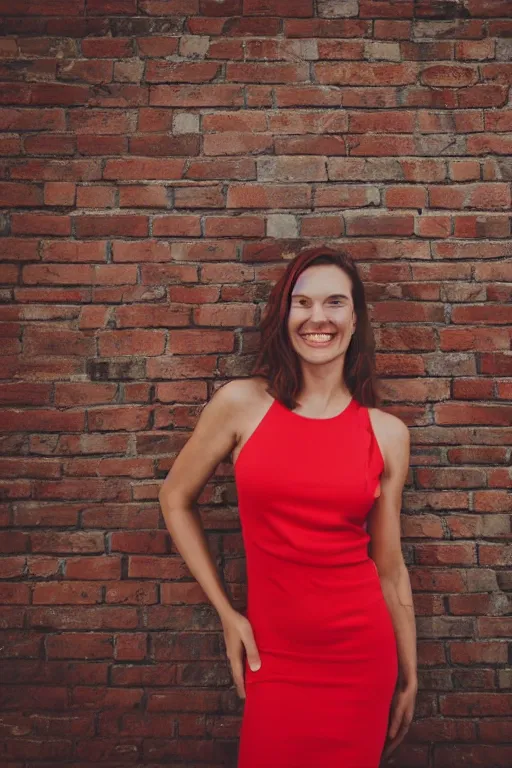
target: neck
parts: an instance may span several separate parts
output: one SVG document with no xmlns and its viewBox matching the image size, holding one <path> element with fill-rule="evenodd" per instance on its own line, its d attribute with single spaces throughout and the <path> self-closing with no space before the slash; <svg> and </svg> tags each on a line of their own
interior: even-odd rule
<svg viewBox="0 0 512 768">
<path fill-rule="evenodd" d="M 302 405 L 309 404 L 314 405 L 321 409 L 325 409 L 331 405 L 346 403 L 350 398 L 351 394 L 346 385 L 343 378 L 343 366 L 344 358 L 339 358 L 329 363 L 317 366 L 306 364 L 302 364 L 303 385 L 298 399 Z"/>
</svg>

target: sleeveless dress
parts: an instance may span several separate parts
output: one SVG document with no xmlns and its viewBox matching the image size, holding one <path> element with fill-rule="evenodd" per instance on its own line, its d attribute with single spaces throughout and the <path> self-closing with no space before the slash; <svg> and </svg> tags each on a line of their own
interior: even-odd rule
<svg viewBox="0 0 512 768">
<path fill-rule="evenodd" d="M 384 462 L 370 422 L 368 410 L 353 398 L 341 413 L 325 420 L 301 416 L 275 400 L 240 451 L 234 469 L 247 566 L 247 617 L 251 623 L 262 663 L 260 670 L 251 672 L 246 659 L 244 673 L 246 694 L 238 757 L 238 768 L 378 768 L 386 737 L 391 703 L 397 680 L 398 662 L 395 634 L 375 564 L 369 557 L 365 520 L 379 491 Z"/>
</svg>

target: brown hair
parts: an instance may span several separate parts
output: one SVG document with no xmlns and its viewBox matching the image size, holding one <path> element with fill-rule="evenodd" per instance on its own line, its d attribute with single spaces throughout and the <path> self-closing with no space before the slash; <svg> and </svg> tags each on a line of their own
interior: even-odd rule
<svg viewBox="0 0 512 768">
<path fill-rule="evenodd" d="M 289 264 L 285 272 L 273 287 L 260 325 L 261 336 L 260 349 L 251 374 L 265 377 L 268 383 L 267 392 L 291 409 L 297 408 L 297 399 L 302 387 L 302 374 L 299 359 L 291 344 L 287 328 L 287 321 L 293 288 L 300 274 L 310 266 L 322 264 L 333 264 L 339 267 L 349 276 L 352 286 L 352 296 L 356 318 L 356 327 L 346 352 L 343 376 L 346 385 L 354 398 L 364 406 L 375 407 L 379 399 L 376 390 L 375 355 L 375 344 L 373 332 L 368 316 L 364 287 L 354 262 L 348 254 L 323 247 L 304 249 Z"/>
</svg>

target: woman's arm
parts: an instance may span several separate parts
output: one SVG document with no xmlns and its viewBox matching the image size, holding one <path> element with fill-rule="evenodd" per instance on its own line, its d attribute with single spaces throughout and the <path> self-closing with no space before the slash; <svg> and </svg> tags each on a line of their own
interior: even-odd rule
<svg viewBox="0 0 512 768">
<path fill-rule="evenodd" d="M 378 410 L 374 418 L 384 459 L 385 467 L 381 480 L 381 493 L 369 514 L 367 529 L 370 536 L 370 555 L 376 564 L 384 597 L 386 601 L 392 621 L 396 638 L 399 666 L 398 682 L 391 707 L 389 728 L 383 756 L 384 760 L 392 753 L 405 737 L 413 718 L 418 685 L 417 672 L 416 629 L 413 601 L 409 575 L 402 555 L 400 519 L 403 487 L 408 474 L 410 455 L 410 441 L 408 429 L 400 419 Z"/>
<path fill-rule="evenodd" d="M 245 649 L 251 669 L 256 672 L 261 663 L 252 628 L 247 618 L 233 608 L 224 590 L 209 549 L 199 513 L 194 507 L 194 503 L 217 466 L 233 449 L 237 443 L 241 413 L 247 404 L 247 383 L 242 380 L 234 380 L 220 388 L 202 411 L 192 435 L 177 457 L 159 492 L 159 499 L 166 525 L 176 547 L 199 584 L 218 612 L 223 626 L 227 654 L 239 696 L 245 699 L 245 689 L 243 669 L 243 653 Z"/>
<path fill-rule="evenodd" d="M 237 441 L 237 382 L 233 381 L 220 388 L 202 410 L 193 433 L 177 457 L 159 492 L 159 500 L 166 526 L 180 554 L 221 617 L 230 613 L 233 609 L 223 588 L 215 565 L 208 547 L 200 516 L 195 507 L 195 502 L 217 466 L 233 449 Z"/>
<path fill-rule="evenodd" d="M 403 488 L 408 474 L 410 458 L 410 443 L 409 432 L 405 424 L 399 419 L 388 414 L 379 412 L 379 427 L 375 431 L 379 438 L 385 462 L 385 467 L 381 480 L 381 494 L 377 499 L 368 517 L 367 530 L 370 536 L 369 552 L 377 567 L 384 596 L 388 606 L 396 635 L 400 672 L 400 681 L 402 685 L 417 684 L 416 630 L 413 600 L 409 576 L 402 554 L 400 519 Z"/>
</svg>

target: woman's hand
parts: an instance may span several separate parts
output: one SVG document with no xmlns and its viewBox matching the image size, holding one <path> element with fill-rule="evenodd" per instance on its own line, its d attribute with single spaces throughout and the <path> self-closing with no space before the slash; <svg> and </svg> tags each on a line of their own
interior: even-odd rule
<svg viewBox="0 0 512 768">
<path fill-rule="evenodd" d="M 244 647 L 251 671 L 256 671 L 261 667 L 261 663 L 252 628 L 248 619 L 240 613 L 234 611 L 226 617 L 221 617 L 224 633 L 226 653 L 230 663 L 233 677 L 239 697 L 245 699 L 244 670 Z"/>
<path fill-rule="evenodd" d="M 413 718 L 415 706 L 415 702 L 418 686 L 416 681 L 410 684 L 396 690 L 392 702 L 388 736 L 383 753 L 382 758 L 384 760 L 394 751 L 404 738 L 408 730 Z"/>
</svg>

